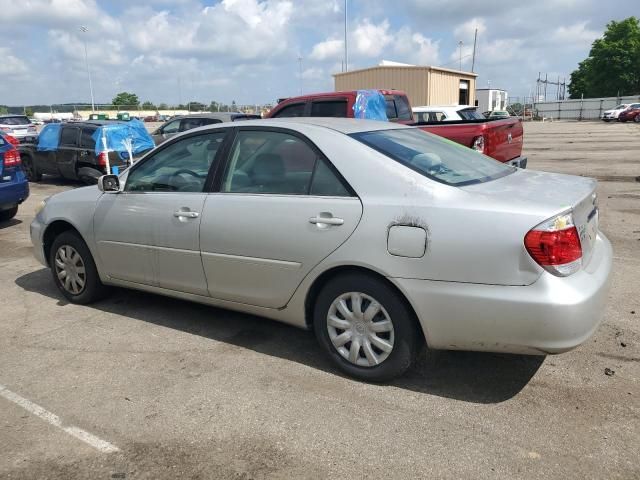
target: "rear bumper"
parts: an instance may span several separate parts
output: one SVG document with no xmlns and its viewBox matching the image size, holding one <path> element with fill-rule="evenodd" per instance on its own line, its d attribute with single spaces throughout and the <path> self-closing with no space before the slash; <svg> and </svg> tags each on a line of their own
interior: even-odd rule
<svg viewBox="0 0 640 480">
<path fill-rule="evenodd" d="M 414 307 L 430 347 L 437 349 L 470 350 L 532 354 L 560 353 L 574 348 L 587 340 L 595 331 L 602 320 L 608 292 L 609 279 L 612 263 L 612 248 L 607 238 L 599 233 L 590 262 L 578 272 L 568 277 L 563 278 L 544 272 L 536 282 L 527 286 L 504 286 L 403 279 L 391 279 L 403 291 Z"/>
<path fill-rule="evenodd" d="M 516 167 L 525 169 L 527 165 L 527 157 L 524 157 L 520 156 L 505 162 L 508 164 Z"/>
<path fill-rule="evenodd" d="M 23 202 L 29 195 L 29 184 L 21 170 L 13 175 L 15 175 L 14 180 L 5 182 L 0 179 L 0 210 L 11 208 Z"/>
</svg>

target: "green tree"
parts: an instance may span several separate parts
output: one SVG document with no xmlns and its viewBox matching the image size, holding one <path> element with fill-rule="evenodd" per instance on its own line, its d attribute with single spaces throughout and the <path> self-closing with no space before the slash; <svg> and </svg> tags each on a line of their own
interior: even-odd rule
<svg viewBox="0 0 640 480">
<path fill-rule="evenodd" d="M 237 111 L 237 105 L 235 101 L 236 100 L 232 100 L 231 107 L 230 107 L 233 112 Z"/>
<path fill-rule="evenodd" d="M 138 106 L 140 102 L 137 95 L 132 93 L 126 92 L 120 92 L 112 99 L 112 104 L 116 106 Z"/>
<path fill-rule="evenodd" d="M 8 114 L 8 108 L 5 106 L 4 105 L 0 105 L 0 114 Z"/>
<path fill-rule="evenodd" d="M 578 69 L 571 73 L 571 81 L 569 88 L 571 98 L 612 96 L 623 95 L 634 95 L 640 93 L 640 21 L 634 16 L 621 21 L 612 21 L 607 24 L 607 28 L 602 38 L 596 39 L 593 43 L 588 57 L 580 63 Z"/>
<path fill-rule="evenodd" d="M 26 107 L 24 111 L 26 116 L 32 118 L 34 114 L 34 111 L 32 107 Z"/>
<path fill-rule="evenodd" d="M 160 103 L 157 108 L 159 110 L 167 110 L 169 109 L 167 104 L 165 103 Z"/>
<path fill-rule="evenodd" d="M 156 107 L 153 103 L 149 101 L 145 101 L 142 105 L 141 108 L 144 110 L 155 110 L 156 108 Z"/>
</svg>

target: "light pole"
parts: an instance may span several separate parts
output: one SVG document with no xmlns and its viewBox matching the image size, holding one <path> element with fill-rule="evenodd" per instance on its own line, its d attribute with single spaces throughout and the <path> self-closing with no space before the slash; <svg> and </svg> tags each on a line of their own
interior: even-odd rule
<svg viewBox="0 0 640 480">
<path fill-rule="evenodd" d="M 303 58 L 300 54 L 298 57 L 299 66 L 300 86 L 300 95 L 304 94 L 303 93 L 303 79 L 302 75 L 303 73 L 302 66 L 302 62 Z"/>
<path fill-rule="evenodd" d="M 344 3 L 344 71 L 347 72 L 348 70 L 348 34 L 347 30 L 348 20 L 348 9 L 347 0 L 345 0 Z"/>
<path fill-rule="evenodd" d="M 458 42 L 459 52 L 459 69 L 461 72 L 462 68 L 462 52 L 463 42 L 461 41 Z"/>
<path fill-rule="evenodd" d="M 93 93 L 92 79 L 89 64 L 88 58 L 87 47 L 86 36 L 83 36 L 84 47 L 85 59 L 86 67 L 89 80 L 90 93 L 91 97 L 92 112 L 95 112 L 94 91 Z M 86 34 L 88 30 L 86 26 L 81 26 L 79 29 L 81 32 Z"/>
</svg>

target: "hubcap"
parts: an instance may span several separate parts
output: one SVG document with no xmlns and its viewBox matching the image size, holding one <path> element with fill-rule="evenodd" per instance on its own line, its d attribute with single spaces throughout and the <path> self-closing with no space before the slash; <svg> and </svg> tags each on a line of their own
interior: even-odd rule
<svg viewBox="0 0 640 480">
<path fill-rule="evenodd" d="M 85 266 L 81 256 L 72 246 L 67 245 L 63 245 L 56 251 L 55 262 L 55 272 L 60 283 L 66 291 L 74 295 L 78 295 L 84 290 L 86 282 L 86 277 Z"/>
<path fill-rule="evenodd" d="M 381 304 L 372 297 L 360 292 L 348 292 L 335 299 L 330 306 L 327 318 L 327 327 L 330 339 L 333 345 L 342 357 L 355 365 L 366 367 L 372 367 L 380 364 L 389 356 L 393 349 L 394 343 L 394 331 L 393 324 L 387 312 Z"/>
</svg>

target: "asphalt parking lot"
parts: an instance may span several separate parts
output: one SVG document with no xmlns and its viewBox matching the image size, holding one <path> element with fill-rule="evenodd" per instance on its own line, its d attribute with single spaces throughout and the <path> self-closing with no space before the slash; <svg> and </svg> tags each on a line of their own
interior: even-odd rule
<svg viewBox="0 0 640 480">
<path fill-rule="evenodd" d="M 369 478 L 640 478 L 640 181 L 640 125 L 585 122 L 526 123 L 525 153 L 530 168 L 598 177 L 602 229 L 613 243 L 615 259 L 612 288 L 604 322 L 593 338 L 578 349 L 560 356 L 535 357 L 455 352 L 429 352 L 407 376 L 387 385 L 363 384 L 340 375 L 330 364 L 310 333 L 264 319 L 133 291 L 118 290 L 108 299 L 88 307 L 67 304 L 51 282 L 50 273 L 33 259 L 28 233 L 35 205 L 46 196 L 78 185 L 51 178 L 32 186 L 31 196 L 13 221 L 0 226 L 0 478 L 33 478 Z"/>
</svg>

